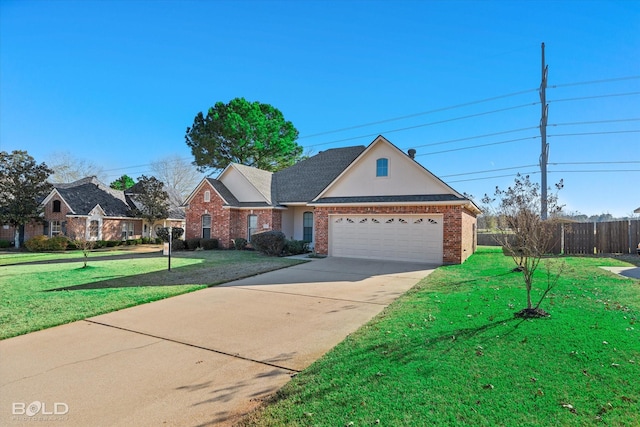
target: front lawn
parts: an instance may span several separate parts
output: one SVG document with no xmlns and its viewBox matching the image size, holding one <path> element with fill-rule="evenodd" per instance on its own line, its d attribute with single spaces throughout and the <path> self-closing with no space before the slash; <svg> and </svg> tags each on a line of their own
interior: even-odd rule
<svg viewBox="0 0 640 427">
<path fill-rule="evenodd" d="M 524 320 L 514 318 L 513 313 L 524 307 L 526 299 L 521 273 L 512 272 L 512 260 L 503 256 L 499 249 L 482 248 L 464 264 L 439 268 L 377 317 L 292 380 L 261 410 L 246 419 L 244 425 L 275 426 L 557 426 L 633 426 L 640 425 L 640 281 L 618 277 L 597 267 L 629 265 L 607 258 L 567 257 L 565 275 L 541 306 L 552 315 L 548 318 Z"/>
<path fill-rule="evenodd" d="M 95 259 L 89 258 L 88 267 L 83 269 L 82 254 L 65 253 L 55 254 L 21 254 L 0 256 L 0 300 L 0 339 L 6 338 L 173 296 L 236 279 L 292 265 L 299 262 L 290 259 L 267 257 L 248 251 L 211 251 L 175 252 L 172 256 L 172 272 L 167 272 L 167 258 L 159 254 L 139 254 L 132 252 L 94 252 Z"/>
</svg>

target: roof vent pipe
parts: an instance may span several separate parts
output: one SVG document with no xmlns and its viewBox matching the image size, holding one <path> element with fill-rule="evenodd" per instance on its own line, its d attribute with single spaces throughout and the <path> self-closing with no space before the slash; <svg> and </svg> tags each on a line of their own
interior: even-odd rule
<svg viewBox="0 0 640 427">
<path fill-rule="evenodd" d="M 415 159 L 416 150 L 412 148 L 408 150 L 408 155 L 411 159 Z"/>
</svg>

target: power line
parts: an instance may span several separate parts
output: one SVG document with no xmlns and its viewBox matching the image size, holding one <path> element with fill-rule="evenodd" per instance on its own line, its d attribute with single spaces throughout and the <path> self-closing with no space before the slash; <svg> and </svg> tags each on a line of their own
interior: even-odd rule
<svg viewBox="0 0 640 427">
<path fill-rule="evenodd" d="M 472 114 L 434 122 L 430 122 L 417 125 L 383 131 L 370 134 L 347 138 L 321 143 L 306 146 L 306 148 L 313 147 L 358 139 L 368 137 L 374 137 L 383 134 L 387 134 L 423 127 L 446 123 L 486 115 L 527 107 L 539 104 L 539 102 L 533 102 L 531 103 L 523 104 L 515 106 Z"/>
<path fill-rule="evenodd" d="M 540 136 L 533 136 L 531 137 L 527 137 L 521 138 L 502 141 L 492 143 L 482 144 L 452 149 L 426 153 L 416 154 L 416 157 L 428 155 L 439 154 L 445 153 L 465 150 L 483 147 L 503 144 L 527 140 L 540 138 Z"/>
<path fill-rule="evenodd" d="M 596 80 L 580 82 L 568 83 L 560 84 L 556 85 L 548 86 L 548 88 L 553 88 L 553 89 L 561 87 L 565 87 L 582 85 L 595 84 L 612 82 L 619 81 L 636 79 L 640 79 L 640 76 L 636 75 L 637 76 L 631 76 L 615 78 Z"/>
<path fill-rule="evenodd" d="M 537 129 L 537 126 L 531 126 L 533 127 L 522 128 L 504 131 L 486 134 L 475 136 L 443 141 L 415 146 L 416 145 L 412 145 L 413 148 L 419 148 L 438 145 L 446 144 L 450 143 L 463 141 L 483 138 L 493 136 L 519 132 L 528 130 Z"/>
<path fill-rule="evenodd" d="M 549 135 L 550 137 L 565 136 L 578 136 L 593 135 L 614 134 L 632 133 L 636 133 L 640 132 L 640 130 L 627 130 L 623 131 L 612 131 L 594 132 L 572 133 L 559 134 L 555 134 Z"/>
<path fill-rule="evenodd" d="M 454 105 L 421 112 L 395 117 L 337 129 L 325 131 L 299 137 L 298 140 L 347 131 L 380 124 L 436 113 L 483 103 L 525 94 L 539 90 L 539 88 L 534 88 L 482 99 Z M 635 79 L 640 79 L 640 76 L 629 76 L 623 77 L 597 80 L 559 84 L 550 86 L 547 88 L 557 88 L 582 85 L 597 84 L 620 81 Z"/>
<path fill-rule="evenodd" d="M 448 183 L 464 182 L 482 180 L 497 179 L 495 178 L 511 177 L 515 175 L 513 174 L 506 174 L 504 175 L 499 175 L 487 177 L 473 178 L 466 179 L 460 180 L 448 181 Z M 521 175 L 529 175 L 540 174 L 540 171 L 532 171 L 528 172 L 520 172 Z"/>
<path fill-rule="evenodd" d="M 613 97 L 629 96 L 638 95 L 640 94 L 640 92 L 628 92 L 624 93 L 612 94 L 599 95 L 579 97 L 559 99 L 555 100 L 548 100 L 547 103 L 556 102 L 561 102 L 581 100 L 591 99 L 595 99 Z"/>
<path fill-rule="evenodd" d="M 610 123 L 628 122 L 635 121 L 640 121 L 640 118 L 629 118 L 627 119 L 620 119 L 602 120 L 594 121 L 574 122 L 558 123 L 552 124 L 547 125 L 549 126 L 560 126 L 583 125 L 597 124 Z"/>
<path fill-rule="evenodd" d="M 526 165 L 503 168 L 487 170 L 471 172 L 459 173 L 457 174 L 443 175 L 440 177 L 446 177 L 461 176 L 477 174 L 485 173 L 502 171 L 507 170 L 519 169 L 527 167 L 533 167 L 538 166 L 534 164 L 532 165 Z"/>
<path fill-rule="evenodd" d="M 556 165 L 570 165 L 601 164 L 631 164 L 640 163 L 640 161 L 606 161 L 602 162 L 554 162 L 549 164 Z"/>
<path fill-rule="evenodd" d="M 330 134 L 376 125 L 415 117 L 464 107 L 506 98 L 531 92 L 537 90 L 537 88 L 525 90 L 497 96 L 450 106 L 440 108 L 432 110 L 391 118 L 343 128 L 321 132 L 309 135 L 305 135 L 298 138 L 299 140 L 308 138 Z"/>
<path fill-rule="evenodd" d="M 633 172 L 640 172 L 640 169 L 621 169 L 599 170 L 549 170 L 548 173 L 610 173 Z M 502 175 L 498 175 L 486 177 L 479 177 L 459 180 L 447 181 L 447 183 L 453 183 L 473 181 L 494 179 L 514 176 L 514 174 L 506 174 Z M 518 172 L 522 175 L 530 175 L 539 174 L 541 171 L 530 171 L 526 172 Z"/>
<path fill-rule="evenodd" d="M 640 172 L 640 169 L 615 169 L 607 170 L 603 169 L 601 170 L 557 170 L 551 171 L 549 172 L 558 173 L 591 173 L 608 172 L 606 173 L 613 172 Z"/>
</svg>

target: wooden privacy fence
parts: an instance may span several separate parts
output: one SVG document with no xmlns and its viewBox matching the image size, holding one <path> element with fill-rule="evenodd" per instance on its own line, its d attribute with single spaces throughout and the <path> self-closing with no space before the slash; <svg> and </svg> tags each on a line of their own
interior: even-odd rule
<svg viewBox="0 0 640 427">
<path fill-rule="evenodd" d="M 591 222 L 585 223 L 567 223 L 557 227 L 554 231 L 556 243 L 551 253 L 577 254 L 624 253 L 636 253 L 637 246 L 640 241 L 640 220 L 625 220 L 623 221 L 603 222 L 595 223 Z M 478 245 L 498 245 L 495 238 L 497 234 L 478 234 Z"/>
</svg>

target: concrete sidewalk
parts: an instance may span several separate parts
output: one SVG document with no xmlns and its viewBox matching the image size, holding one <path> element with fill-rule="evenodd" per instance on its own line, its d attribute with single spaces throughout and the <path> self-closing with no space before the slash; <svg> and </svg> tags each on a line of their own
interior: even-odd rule
<svg viewBox="0 0 640 427">
<path fill-rule="evenodd" d="M 292 374 L 302 370 L 377 314 L 386 306 L 432 271 L 433 265 L 333 258 L 326 258 L 215 287 L 6 340 L 0 342 L 0 425 L 17 425 L 43 421 L 68 426 L 142 426 L 169 425 L 182 426 L 229 425 L 288 382 Z"/>
</svg>

